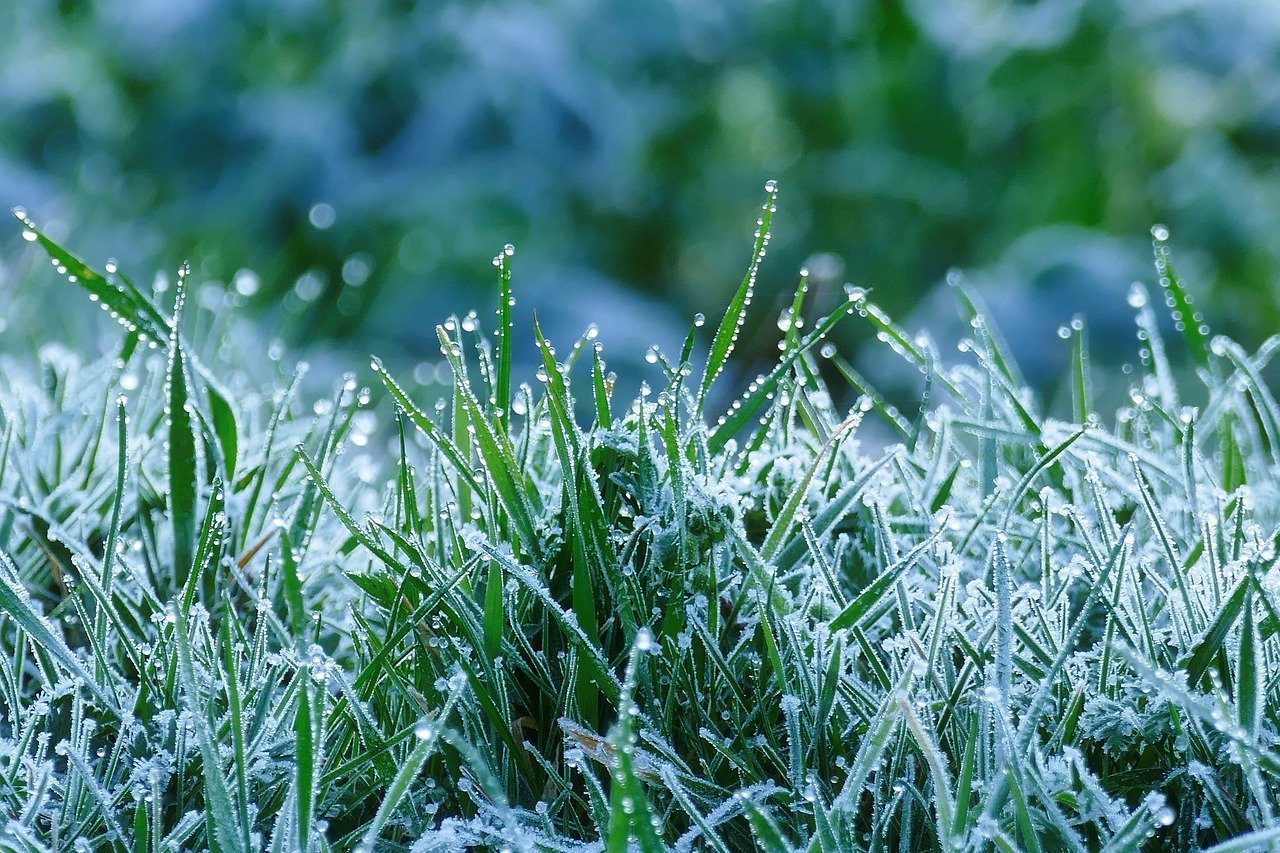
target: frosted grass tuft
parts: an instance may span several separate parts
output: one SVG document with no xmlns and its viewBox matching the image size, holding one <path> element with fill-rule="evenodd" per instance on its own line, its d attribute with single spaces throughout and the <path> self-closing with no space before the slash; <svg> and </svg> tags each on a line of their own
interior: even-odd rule
<svg viewBox="0 0 1280 853">
<path fill-rule="evenodd" d="M 1066 316 L 1059 335 L 1072 367 L 1062 400 L 1032 392 L 959 275 L 952 283 L 972 332 L 951 363 L 852 285 L 833 300 L 801 283 L 779 322 L 780 360 L 735 396 L 723 394 L 769 240 L 778 184 L 769 182 L 747 273 L 714 329 L 698 314 L 677 362 L 656 351 L 638 400 L 619 400 L 594 329 L 558 347 L 538 334 L 536 383 L 513 375 L 511 246 L 496 254 L 498 335 L 489 336 L 475 311 L 439 327 L 443 363 L 427 383 L 403 384 L 375 357 L 364 376 L 337 376 L 327 393 L 303 382 L 214 300 L 180 301 L 194 282 L 142 292 L 115 266 L 104 276 L 46 237 L 24 210 L 14 212 L 61 276 L 119 323 L 118 351 L 87 364 L 61 350 L 5 362 L 0 384 L 0 813 L 14 849 L 711 850 L 1252 849 L 1276 842 L 1280 770 L 1280 407 L 1262 379 L 1280 338 L 1251 353 L 1210 331 L 1173 269 L 1167 230 L 1153 228 L 1156 291 L 1139 282 L 1128 296 L 1139 338 L 1134 372 L 1095 377 L 1083 322 Z M 855 370 L 828 338 L 837 323 L 861 323 L 920 375 L 920 405 L 900 410 Z M 1099 409 L 1100 388 L 1129 385 L 1118 410 Z M 895 440 L 872 448 L 864 432 L 878 418 Z M 1162 301 L 1181 338 L 1159 339 Z M 247 271 L 230 286 L 252 293 Z"/>
</svg>

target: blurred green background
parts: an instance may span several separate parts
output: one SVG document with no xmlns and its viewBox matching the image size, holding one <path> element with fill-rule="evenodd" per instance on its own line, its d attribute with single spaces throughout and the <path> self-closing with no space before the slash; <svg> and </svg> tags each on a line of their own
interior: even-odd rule
<svg viewBox="0 0 1280 853">
<path fill-rule="evenodd" d="M 1275 328 L 1280 226 L 1280 5 L 1242 0 L 949 0 L 825 0 L 756 2 L 532 0 L 449 2 L 281 0 L 66 1 L 0 3 L 0 203 L 26 205 L 38 221 L 94 261 L 114 256 L 139 279 L 191 257 L 202 276 L 244 296 L 286 339 L 336 342 L 413 363 L 437 354 L 432 325 L 450 312 L 494 308 L 493 253 L 514 242 L 520 310 L 534 310 L 562 338 L 596 321 L 613 354 L 639 360 L 651 342 L 674 348 L 695 311 L 717 316 L 745 266 L 765 178 L 778 178 L 783 195 L 750 341 L 758 360 L 774 353 L 774 320 L 802 265 L 815 276 L 817 311 L 838 301 L 845 281 L 872 288 L 878 301 L 910 322 L 941 328 L 950 313 L 940 283 L 949 267 L 962 267 L 991 303 L 1033 378 L 1052 375 L 1066 354 L 1053 331 L 1084 307 L 1104 353 L 1132 338 L 1123 296 L 1133 278 L 1151 279 L 1149 227 L 1166 222 L 1187 282 L 1217 325 L 1253 342 Z M 24 253 L 6 250 L 0 297 L 8 331 L 15 331 L 14 300 Z M 850 325 L 843 344 L 856 347 L 860 330 Z"/>
</svg>

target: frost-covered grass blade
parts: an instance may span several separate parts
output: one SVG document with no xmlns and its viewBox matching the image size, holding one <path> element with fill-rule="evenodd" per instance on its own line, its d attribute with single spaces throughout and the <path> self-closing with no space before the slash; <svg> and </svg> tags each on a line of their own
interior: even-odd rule
<svg viewBox="0 0 1280 853">
<path fill-rule="evenodd" d="M 0 379 L 0 810 L 13 849 L 74 849 L 77 839 L 110 849 L 377 850 L 1049 850 L 1263 849 L 1275 843 L 1280 774 L 1280 568 L 1280 409 L 1264 378 L 1276 341 L 1253 353 L 1205 328 L 1157 235 L 1157 276 L 1179 333 L 1166 348 L 1144 287 L 1130 295 L 1140 336 L 1129 399 L 1108 413 L 1109 378 L 1091 360 L 1083 322 L 1066 318 L 1062 391 L 1031 390 L 976 292 L 952 276 L 971 335 L 950 362 L 851 286 L 835 305 L 803 275 L 785 313 L 778 359 L 714 422 L 709 415 L 750 310 L 775 211 L 771 185 L 750 262 L 693 380 L 701 321 L 635 400 L 620 399 L 592 330 L 560 354 L 537 326 L 529 353 L 516 350 L 509 250 L 498 255 L 498 336 L 488 338 L 470 313 L 437 329 L 450 382 L 442 391 L 395 380 L 375 357 L 368 390 L 349 374 L 327 396 L 271 357 L 227 305 L 216 319 L 183 268 L 171 317 L 117 270 L 97 272 L 24 221 L 61 273 L 118 317 L 124 338 L 102 362 L 58 352 L 7 361 Z M 922 397 L 900 412 L 829 340 L 838 322 L 857 315 L 914 371 Z"/>
</svg>

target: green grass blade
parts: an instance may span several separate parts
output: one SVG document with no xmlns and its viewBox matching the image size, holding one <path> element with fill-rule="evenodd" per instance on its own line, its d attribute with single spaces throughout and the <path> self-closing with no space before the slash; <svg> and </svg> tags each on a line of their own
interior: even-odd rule
<svg viewBox="0 0 1280 853">
<path fill-rule="evenodd" d="M 790 497 L 775 519 L 769 535 L 761 548 L 760 555 L 765 562 L 771 562 L 776 554 L 780 551 L 791 534 L 796 515 L 807 496 L 810 484 L 823 466 L 828 456 L 837 453 L 842 441 L 852 433 L 861 421 L 861 413 L 856 413 L 840 425 L 816 455 L 803 476 L 794 488 Z"/>
<path fill-rule="evenodd" d="M 1242 609 L 1242 620 L 1237 654 L 1236 677 L 1236 698 L 1238 723 L 1249 738 L 1256 739 L 1261 725 L 1262 712 L 1265 705 L 1266 675 L 1251 594 L 1246 596 Z"/>
<path fill-rule="evenodd" d="M 387 787 L 381 804 L 377 812 L 365 831 L 362 843 L 371 850 L 375 848 L 379 834 L 409 792 L 410 787 L 427 761 L 437 749 L 438 741 L 434 727 L 425 722 L 419 722 L 414 728 L 416 743 Z"/>
<path fill-rule="evenodd" d="M 1158 225 L 1152 228 L 1154 261 L 1160 286 L 1167 295 L 1171 315 L 1176 327 L 1181 333 L 1188 351 L 1196 365 L 1210 370 L 1209 348 L 1208 343 L 1211 332 L 1200 314 L 1194 307 L 1189 293 L 1176 274 L 1167 244 L 1168 230 Z"/>
<path fill-rule="evenodd" d="M 950 776 L 945 766 L 945 761 L 933 737 L 925 730 L 924 726 L 907 701 L 899 699 L 899 707 L 908 728 L 924 756 L 933 782 L 934 790 L 933 800 L 936 810 L 938 839 L 943 850 L 953 849 L 952 831 L 955 809 L 951 787 Z"/>
<path fill-rule="evenodd" d="M 495 384 L 495 396 L 497 428 L 505 433 L 509 422 L 509 412 L 511 405 L 512 341 L 514 330 L 512 311 L 514 304 L 511 281 L 511 257 L 515 251 L 509 244 L 495 259 L 499 265 L 499 290 L 497 342 L 498 349 Z"/>
<path fill-rule="evenodd" d="M 915 567 L 927 551 L 935 545 L 943 531 L 941 527 L 905 555 L 887 568 L 840 612 L 829 624 L 830 630 L 835 631 L 855 626 L 878 605 L 882 603 L 889 590 L 906 572 Z"/>
<path fill-rule="evenodd" d="M 760 380 L 754 383 L 743 397 L 734 401 L 728 412 L 717 421 L 715 428 L 707 438 L 708 452 L 715 454 L 721 452 L 727 442 L 746 426 L 772 396 L 781 381 L 804 354 L 819 342 L 825 339 L 840 321 L 856 310 L 853 303 L 839 308 L 831 315 L 818 321 L 816 327 L 793 348 L 787 351 L 772 370 Z"/>
<path fill-rule="evenodd" d="M 1250 582 L 1248 577 L 1243 577 L 1237 584 L 1205 632 L 1194 644 L 1185 664 L 1189 684 L 1194 686 L 1199 684 L 1222 649 L 1230 631 L 1239 617 L 1250 597 L 1249 592 Z"/>
<path fill-rule="evenodd" d="M 1275 827 L 1255 831 L 1238 836 L 1205 849 L 1203 853 L 1244 853 L 1271 848 L 1280 837 L 1280 827 Z"/>
<path fill-rule="evenodd" d="M 18 569 L 8 554 L 0 550 L 0 612 L 13 619 L 37 646 L 52 657 L 72 675 L 82 680 L 86 688 L 103 703 L 105 709 L 118 713 L 116 697 L 102 687 L 67 645 L 64 639 L 55 632 L 48 619 L 37 611 L 28 592 L 23 587 L 18 575 Z"/>
<path fill-rule="evenodd" d="M 195 734 L 202 761 L 202 773 L 206 813 L 205 822 L 207 840 L 211 849 L 220 853 L 249 850 L 241 844 L 249 830 L 238 825 L 232 801 L 231 789 L 223 768 L 219 747 L 208 719 L 208 708 L 201 704 L 201 692 L 197 684 L 188 636 L 186 617 L 179 611 L 176 615 L 174 630 L 178 652 L 177 661 L 178 676 L 186 703 L 194 721 Z"/>
<path fill-rule="evenodd" d="M 486 654 L 492 660 L 501 654 L 502 642 L 507 622 L 505 607 L 504 584 L 501 565 L 495 561 L 490 561 L 486 583 L 484 621 L 484 641 Z"/>
<path fill-rule="evenodd" d="M 758 224 L 752 256 L 748 269 L 728 307 L 713 340 L 696 399 L 696 410 L 700 413 L 709 390 L 722 371 L 732 352 L 745 320 L 747 310 L 752 300 L 758 270 L 769 241 L 773 214 L 776 208 L 777 190 L 776 182 L 770 181 L 766 186 L 767 197 Z"/>
<path fill-rule="evenodd" d="M 168 432 L 168 483 L 169 509 L 173 541 L 172 579 L 178 584 L 185 582 L 194 565 L 197 472 L 194 426 L 189 405 L 184 353 L 179 337 L 179 331 L 189 269 L 185 263 L 180 272 L 169 346 L 169 363 L 166 377 Z"/>
<path fill-rule="evenodd" d="M 87 292 L 94 301 L 128 327 L 135 329 L 143 340 L 163 345 L 170 335 L 166 319 L 157 307 L 124 279 L 113 282 L 51 239 L 20 211 L 14 211 L 24 227 L 36 236 L 38 242 L 55 262 L 58 271 Z"/>
<path fill-rule="evenodd" d="M 294 795 L 296 828 L 300 851 L 309 851 L 315 811 L 315 784 L 316 780 L 314 710 L 312 706 L 311 673 L 305 669 L 299 673 L 300 681 L 294 723 L 295 749 Z"/>
<path fill-rule="evenodd" d="M 750 824 L 754 838 L 760 850 L 766 853 L 792 853 L 792 847 L 785 838 L 777 822 L 770 813 L 752 800 L 748 799 L 743 801 L 743 806 Z"/>
<path fill-rule="evenodd" d="M 1091 397 L 1088 335 L 1083 315 L 1076 315 L 1071 321 L 1071 391 L 1073 420 L 1080 424 L 1085 423 L 1093 410 Z"/>
<path fill-rule="evenodd" d="M 634 837 L 641 853 L 661 853 L 666 850 L 651 821 L 652 812 L 649 801 L 635 766 L 635 750 L 638 740 L 635 730 L 635 721 L 639 714 L 633 698 L 640 655 L 649 650 L 653 640 L 647 629 L 642 629 L 630 656 L 620 702 L 621 714 L 610 735 L 614 768 L 610 801 L 610 819 L 607 848 L 608 853 L 627 853 L 631 849 L 629 839 Z"/>
</svg>

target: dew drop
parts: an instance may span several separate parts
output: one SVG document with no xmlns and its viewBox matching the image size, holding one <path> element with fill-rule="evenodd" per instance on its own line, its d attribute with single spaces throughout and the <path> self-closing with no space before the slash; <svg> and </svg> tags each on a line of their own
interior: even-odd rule
<svg viewBox="0 0 1280 853">
<path fill-rule="evenodd" d="M 234 275 L 233 284 L 236 292 L 243 296 L 247 297 L 252 296 L 258 292 L 261 283 L 258 275 L 250 269 L 241 269 Z"/>
<path fill-rule="evenodd" d="M 1141 308 L 1145 306 L 1147 302 L 1147 295 L 1144 288 L 1139 283 L 1134 283 L 1130 288 L 1127 297 L 1128 304 L 1133 308 Z"/>
<path fill-rule="evenodd" d="M 320 230 L 325 230 L 331 227 L 334 223 L 336 219 L 336 213 L 332 205 L 325 203 L 317 203 L 309 210 L 309 220 L 312 226 Z"/>
</svg>

